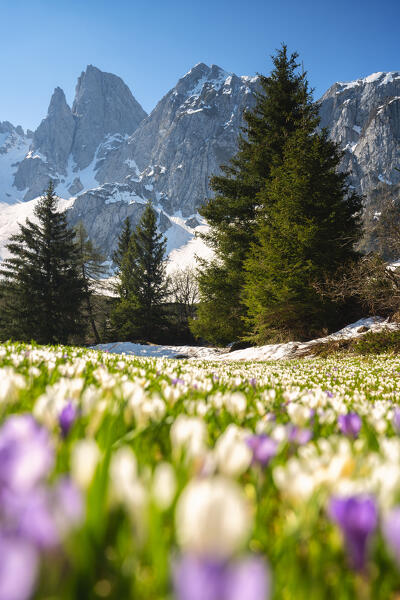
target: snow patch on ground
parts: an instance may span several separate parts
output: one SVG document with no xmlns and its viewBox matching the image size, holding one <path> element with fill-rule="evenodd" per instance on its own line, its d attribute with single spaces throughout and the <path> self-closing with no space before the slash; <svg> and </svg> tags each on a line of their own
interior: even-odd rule
<svg viewBox="0 0 400 600">
<path fill-rule="evenodd" d="M 218 357 L 218 360 L 226 360 L 230 361 L 234 360 L 247 361 L 276 360 L 294 358 L 298 358 L 307 355 L 312 355 L 312 347 L 317 344 L 321 344 L 336 340 L 343 339 L 356 338 L 361 336 L 368 331 L 378 332 L 384 329 L 396 330 L 400 329 L 400 325 L 396 323 L 390 323 L 381 317 L 370 317 L 359 320 L 328 336 L 305 342 L 291 342 L 279 344 L 268 345 L 240 350 L 227 354 L 223 354 Z M 359 331 L 359 329 L 365 327 L 369 329 L 366 331 Z"/>
<path fill-rule="evenodd" d="M 367 331 L 359 331 L 361 327 L 370 331 L 377 332 L 385 329 L 394 330 L 400 329 L 400 325 L 396 323 L 390 323 L 381 317 L 370 317 L 359 320 L 328 336 L 306 342 L 291 342 L 279 344 L 273 344 L 229 352 L 220 348 L 185 346 L 159 346 L 135 344 L 130 342 L 117 342 L 106 344 L 101 344 L 93 347 L 94 349 L 118 354 L 125 354 L 152 358 L 156 357 L 171 358 L 182 357 L 193 359 L 227 361 L 258 361 L 277 360 L 297 358 L 312 354 L 313 345 L 330 342 L 334 340 L 356 338 L 364 335 Z"/>
<path fill-rule="evenodd" d="M 178 356 L 201 359 L 214 359 L 223 351 L 217 348 L 186 346 L 145 345 L 128 342 L 115 342 L 113 343 L 95 345 L 92 349 L 118 354 L 122 354 L 153 358 L 175 358 Z"/>
</svg>

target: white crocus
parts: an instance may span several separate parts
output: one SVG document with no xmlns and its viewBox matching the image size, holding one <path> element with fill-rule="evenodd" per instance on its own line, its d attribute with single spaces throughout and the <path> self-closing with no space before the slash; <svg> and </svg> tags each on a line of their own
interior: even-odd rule
<svg viewBox="0 0 400 600">
<path fill-rule="evenodd" d="M 247 400 L 245 395 L 239 392 L 224 395 L 224 399 L 225 407 L 231 414 L 240 418 L 244 417 L 247 407 Z"/>
<path fill-rule="evenodd" d="M 167 510 L 171 505 L 175 496 L 177 484 L 174 470 L 171 464 L 163 461 L 162 463 L 158 464 L 154 472 L 152 486 L 152 491 L 153 497 L 158 507 L 162 510 Z"/>
<path fill-rule="evenodd" d="M 207 430 L 204 421 L 198 417 L 189 417 L 185 415 L 179 415 L 171 427 L 170 434 L 172 446 L 175 452 L 185 452 L 189 458 L 193 458 L 201 456 L 205 453 L 206 447 Z"/>
<path fill-rule="evenodd" d="M 71 474 L 73 479 L 80 487 L 84 489 L 88 488 L 92 480 L 100 458 L 100 451 L 97 444 L 93 439 L 88 438 L 76 442 L 71 453 Z"/>
<path fill-rule="evenodd" d="M 176 516 L 176 528 L 178 540 L 183 550 L 208 557 L 223 559 L 230 557 L 244 544 L 250 533 L 252 523 L 246 499 L 240 487 L 233 481 L 222 476 L 216 476 L 191 481 L 183 491 L 177 505 Z"/>
<path fill-rule="evenodd" d="M 252 456 L 252 452 L 244 439 L 250 434 L 232 423 L 218 439 L 214 449 L 214 454 L 219 471 L 225 475 L 233 477 L 237 477 L 246 471 L 251 464 Z"/>
</svg>

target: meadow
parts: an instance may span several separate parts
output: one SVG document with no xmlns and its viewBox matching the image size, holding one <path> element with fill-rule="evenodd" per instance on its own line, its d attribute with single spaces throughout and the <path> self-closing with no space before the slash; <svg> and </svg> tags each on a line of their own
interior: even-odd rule
<svg viewBox="0 0 400 600">
<path fill-rule="evenodd" d="M 362 357 L 352 356 L 255 363 L 229 363 L 194 360 L 147 359 L 67 347 L 44 347 L 9 343 L 0 346 L 0 600 L 95 598 L 203 600 L 395 599 L 400 597 L 400 359 L 387 355 Z"/>
</svg>

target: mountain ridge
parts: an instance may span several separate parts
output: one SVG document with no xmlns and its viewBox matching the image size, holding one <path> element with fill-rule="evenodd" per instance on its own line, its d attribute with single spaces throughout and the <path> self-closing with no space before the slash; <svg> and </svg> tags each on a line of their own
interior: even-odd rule
<svg viewBox="0 0 400 600">
<path fill-rule="evenodd" d="M 0 123 L 0 202 L 11 204 L 20 201 L 30 201 L 42 193 L 50 178 L 54 180 L 57 194 L 71 202 L 68 214 L 71 225 L 83 220 L 91 238 L 110 256 L 114 248 L 122 220 L 129 217 L 134 225 L 138 222 L 145 202 L 150 199 L 159 215 L 160 229 L 167 234 L 170 252 L 184 248 L 204 224 L 198 216 L 198 208 L 210 196 L 209 177 L 231 158 L 237 150 L 237 140 L 243 125 L 243 111 L 254 106 L 257 77 L 238 76 L 215 65 L 196 63 L 161 99 L 148 116 L 121 78 L 89 64 L 78 78 L 74 102 L 70 108 L 60 87 L 54 89 L 47 114 L 31 137 L 7 121 Z M 400 175 L 395 168 L 400 162 L 400 71 L 377 72 L 351 82 L 335 82 L 320 99 L 321 127 L 328 127 L 331 136 L 345 150 L 341 168 L 351 171 L 350 184 L 365 196 L 365 206 L 375 203 L 380 191 L 394 194 L 400 182 Z"/>
</svg>

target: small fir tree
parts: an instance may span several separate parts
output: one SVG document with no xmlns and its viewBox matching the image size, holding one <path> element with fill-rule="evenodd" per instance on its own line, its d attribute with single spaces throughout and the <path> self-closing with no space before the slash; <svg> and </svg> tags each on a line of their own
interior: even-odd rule
<svg viewBox="0 0 400 600">
<path fill-rule="evenodd" d="M 270 177 L 272 167 L 281 164 L 283 159 L 283 149 L 288 138 L 300 126 L 312 132 L 318 124 L 318 107 L 312 103 L 312 96 L 304 73 L 298 73 L 297 53 L 288 55 L 286 44 L 272 57 L 274 68 L 269 78 L 259 74 L 259 90 L 256 96 L 256 107 L 244 113 L 246 125 L 239 140 L 239 150 L 228 166 L 221 166 L 222 174 L 211 178 L 211 186 L 216 195 L 200 211 L 210 226 L 210 232 L 203 237 L 215 252 L 215 257 L 211 262 L 201 261 L 199 267 L 200 304 L 197 319 L 193 321 L 192 328 L 195 334 L 217 343 L 231 341 L 244 334 L 246 330 L 243 318 L 248 312 L 242 296 L 245 279 L 244 263 L 255 239 L 256 219 L 260 204 L 259 194 Z M 263 201 L 267 207 L 269 199 L 264 196 Z"/>
<path fill-rule="evenodd" d="M 0 273 L 2 310 L 0 320 L 1 336 L 27 341 L 34 340 L 39 343 L 67 343 L 71 336 L 82 334 L 83 328 L 81 307 L 84 296 L 84 283 L 80 272 L 78 250 L 74 242 L 75 232 L 67 226 L 65 213 L 57 211 L 57 201 L 51 181 L 46 192 L 37 204 L 34 211 L 37 222 L 33 222 L 27 219 L 25 225 L 20 225 L 19 233 L 12 236 L 7 248 L 11 256 L 3 262 Z"/>
<path fill-rule="evenodd" d="M 120 275 L 120 298 L 114 310 L 112 317 L 114 325 L 122 338 L 134 340 L 159 341 L 166 324 L 164 305 L 168 292 L 165 270 L 166 260 L 165 262 L 166 242 L 165 237 L 157 232 L 157 216 L 149 201 L 139 223 L 131 237 L 128 249 L 122 259 Z"/>
</svg>

